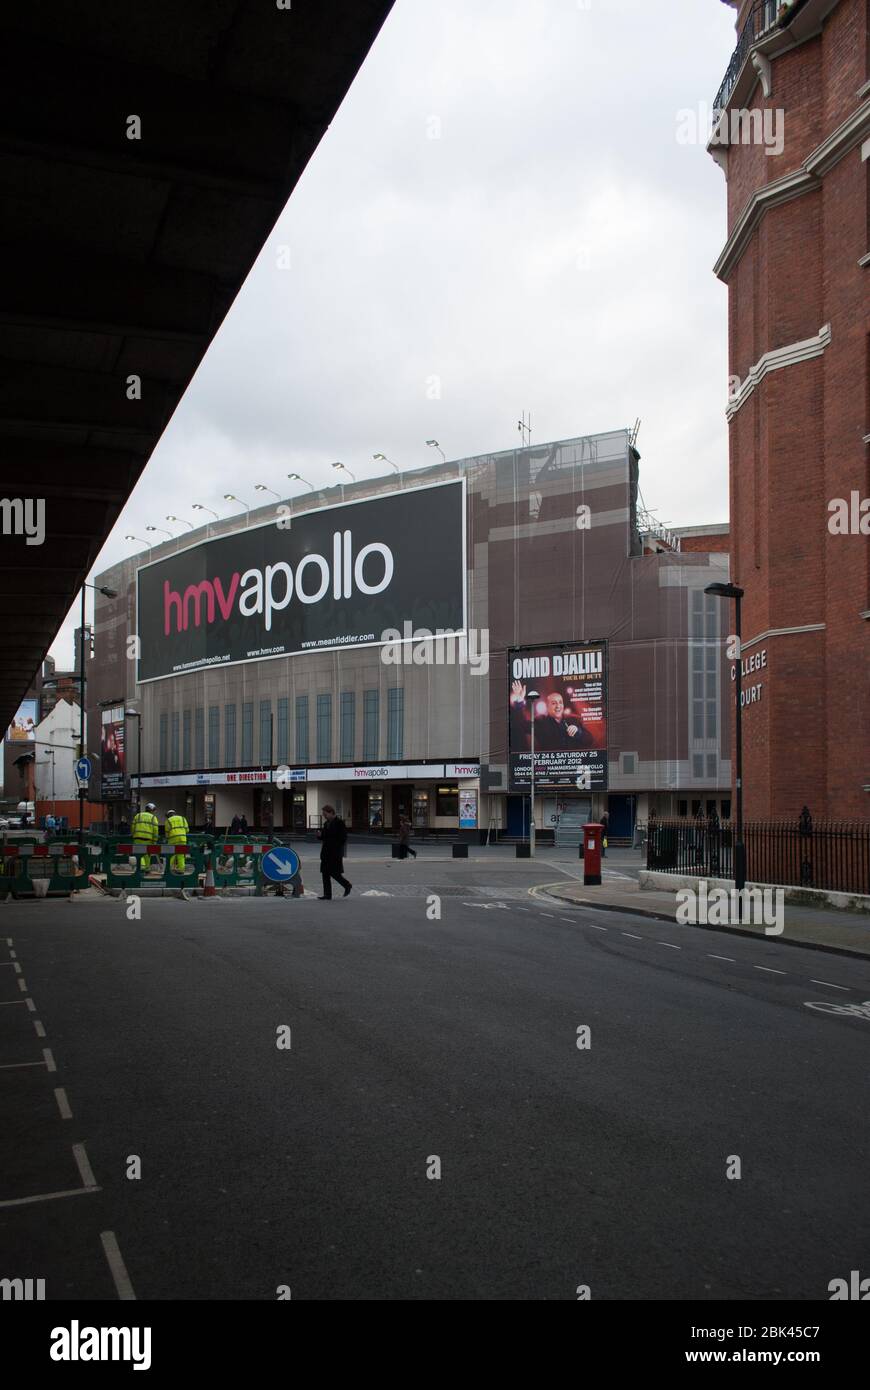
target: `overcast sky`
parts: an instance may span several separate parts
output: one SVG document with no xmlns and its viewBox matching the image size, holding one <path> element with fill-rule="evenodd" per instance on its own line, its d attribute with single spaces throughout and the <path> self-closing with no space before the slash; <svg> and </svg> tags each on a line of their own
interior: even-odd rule
<svg viewBox="0 0 870 1390">
<path fill-rule="evenodd" d="M 253 483 L 292 493 L 286 474 L 295 470 L 319 486 L 337 481 L 330 463 L 340 458 L 359 478 L 382 471 L 370 458 L 378 450 L 408 469 L 433 462 L 424 440 L 436 436 L 449 459 L 518 446 L 519 413 L 531 410 L 534 443 L 629 426 L 640 416 L 641 490 L 664 524 L 681 525 L 727 521 L 727 294 L 710 269 L 725 240 L 725 179 L 703 146 L 677 142 L 678 111 L 709 109 L 735 45 L 734 11 L 719 0 L 399 0 L 149 463 L 95 568 L 96 573 L 136 550 L 122 537 L 165 522 L 167 512 L 195 521 L 193 501 L 228 515 L 225 491 L 254 502 Z M 60 666 L 72 665 L 72 613 L 51 649 Z M 289 247 L 290 268 L 278 268 L 281 247 Z"/>
</svg>

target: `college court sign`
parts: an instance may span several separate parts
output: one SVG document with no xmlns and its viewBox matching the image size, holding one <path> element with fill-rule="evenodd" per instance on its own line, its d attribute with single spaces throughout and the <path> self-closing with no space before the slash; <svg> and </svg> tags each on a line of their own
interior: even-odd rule
<svg viewBox="0 0 870 1390">
<path fill-rule="evenodd" d="M 414 627 L 466 631 L 466 585 L 465 482 L 459 479 L 298 514 L 287 525 L 286 508 L 279 519 L 200 543 L 137 570 L 137 630 L 141 644 L 136 681 L 143 683 L 203 669 L 339 648 L 382 645 L 382 633 L 410 619 Z"/>
</svg>

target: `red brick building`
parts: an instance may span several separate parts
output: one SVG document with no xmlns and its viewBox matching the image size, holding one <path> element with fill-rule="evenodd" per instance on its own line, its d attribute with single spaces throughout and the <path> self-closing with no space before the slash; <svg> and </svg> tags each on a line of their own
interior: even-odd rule
<svg viewBox="0 0 870 1390">
<path fill-rule="evenodd" d="M 795 817 L 806 802 L 815 816 L 870 818 L 870 501 L 870 153 L 870 2 L 863 0 L 724 0 L 736 10 L 738 44 L 716 102 L 710 152 L 726 173 L 728 237 L 714 270 L 729 288 L 729 381 L 731 578 L 745 590 L 743 621 L 745 683 L 753 692 L 744 707 L 745 815 Z"/>
</svg>

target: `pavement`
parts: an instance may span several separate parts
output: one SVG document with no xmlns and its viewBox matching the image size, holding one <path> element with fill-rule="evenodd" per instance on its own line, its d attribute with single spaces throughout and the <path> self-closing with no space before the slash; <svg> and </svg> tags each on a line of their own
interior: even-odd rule
<svg viewBox="0 0 870 1390">
<path fill-rule="evenodd" d="M 653 918 L 556 899 L 549 886 L 578 870 L 557 851 L 530 863 L 498 851 L 457 862 L 427 846 L 416 861 L 391 861 L 363 847 L 345 865 L 355 888 L 349 899 L 141 900 L 141 918 L 119 899 L 0 903 L 0 1277 L 46 1278 L 46 1299 L 274 1300 L 286 1288 L 295 1300 L 571 1300 L 587 1284 L 594 1299 L 829 1299 L 828 1282 L 870 1264 L 866 1184 L 870 964 L 764 938 L 719 937 Z"/>
</svg>

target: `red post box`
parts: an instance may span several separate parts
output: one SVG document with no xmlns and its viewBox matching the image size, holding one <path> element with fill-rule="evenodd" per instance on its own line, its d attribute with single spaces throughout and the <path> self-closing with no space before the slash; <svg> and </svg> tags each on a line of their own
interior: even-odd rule
<svg viewBox="0 0 870 1390">
<path fill-rule="evenodd" d="M 599 823 L 588 823 L 583 828 L 583 838 L 582 845 L 584 865 L 584 885 L 601 885 L 601 860 L 602 842 L 604 827 Z"/>
</svg>

